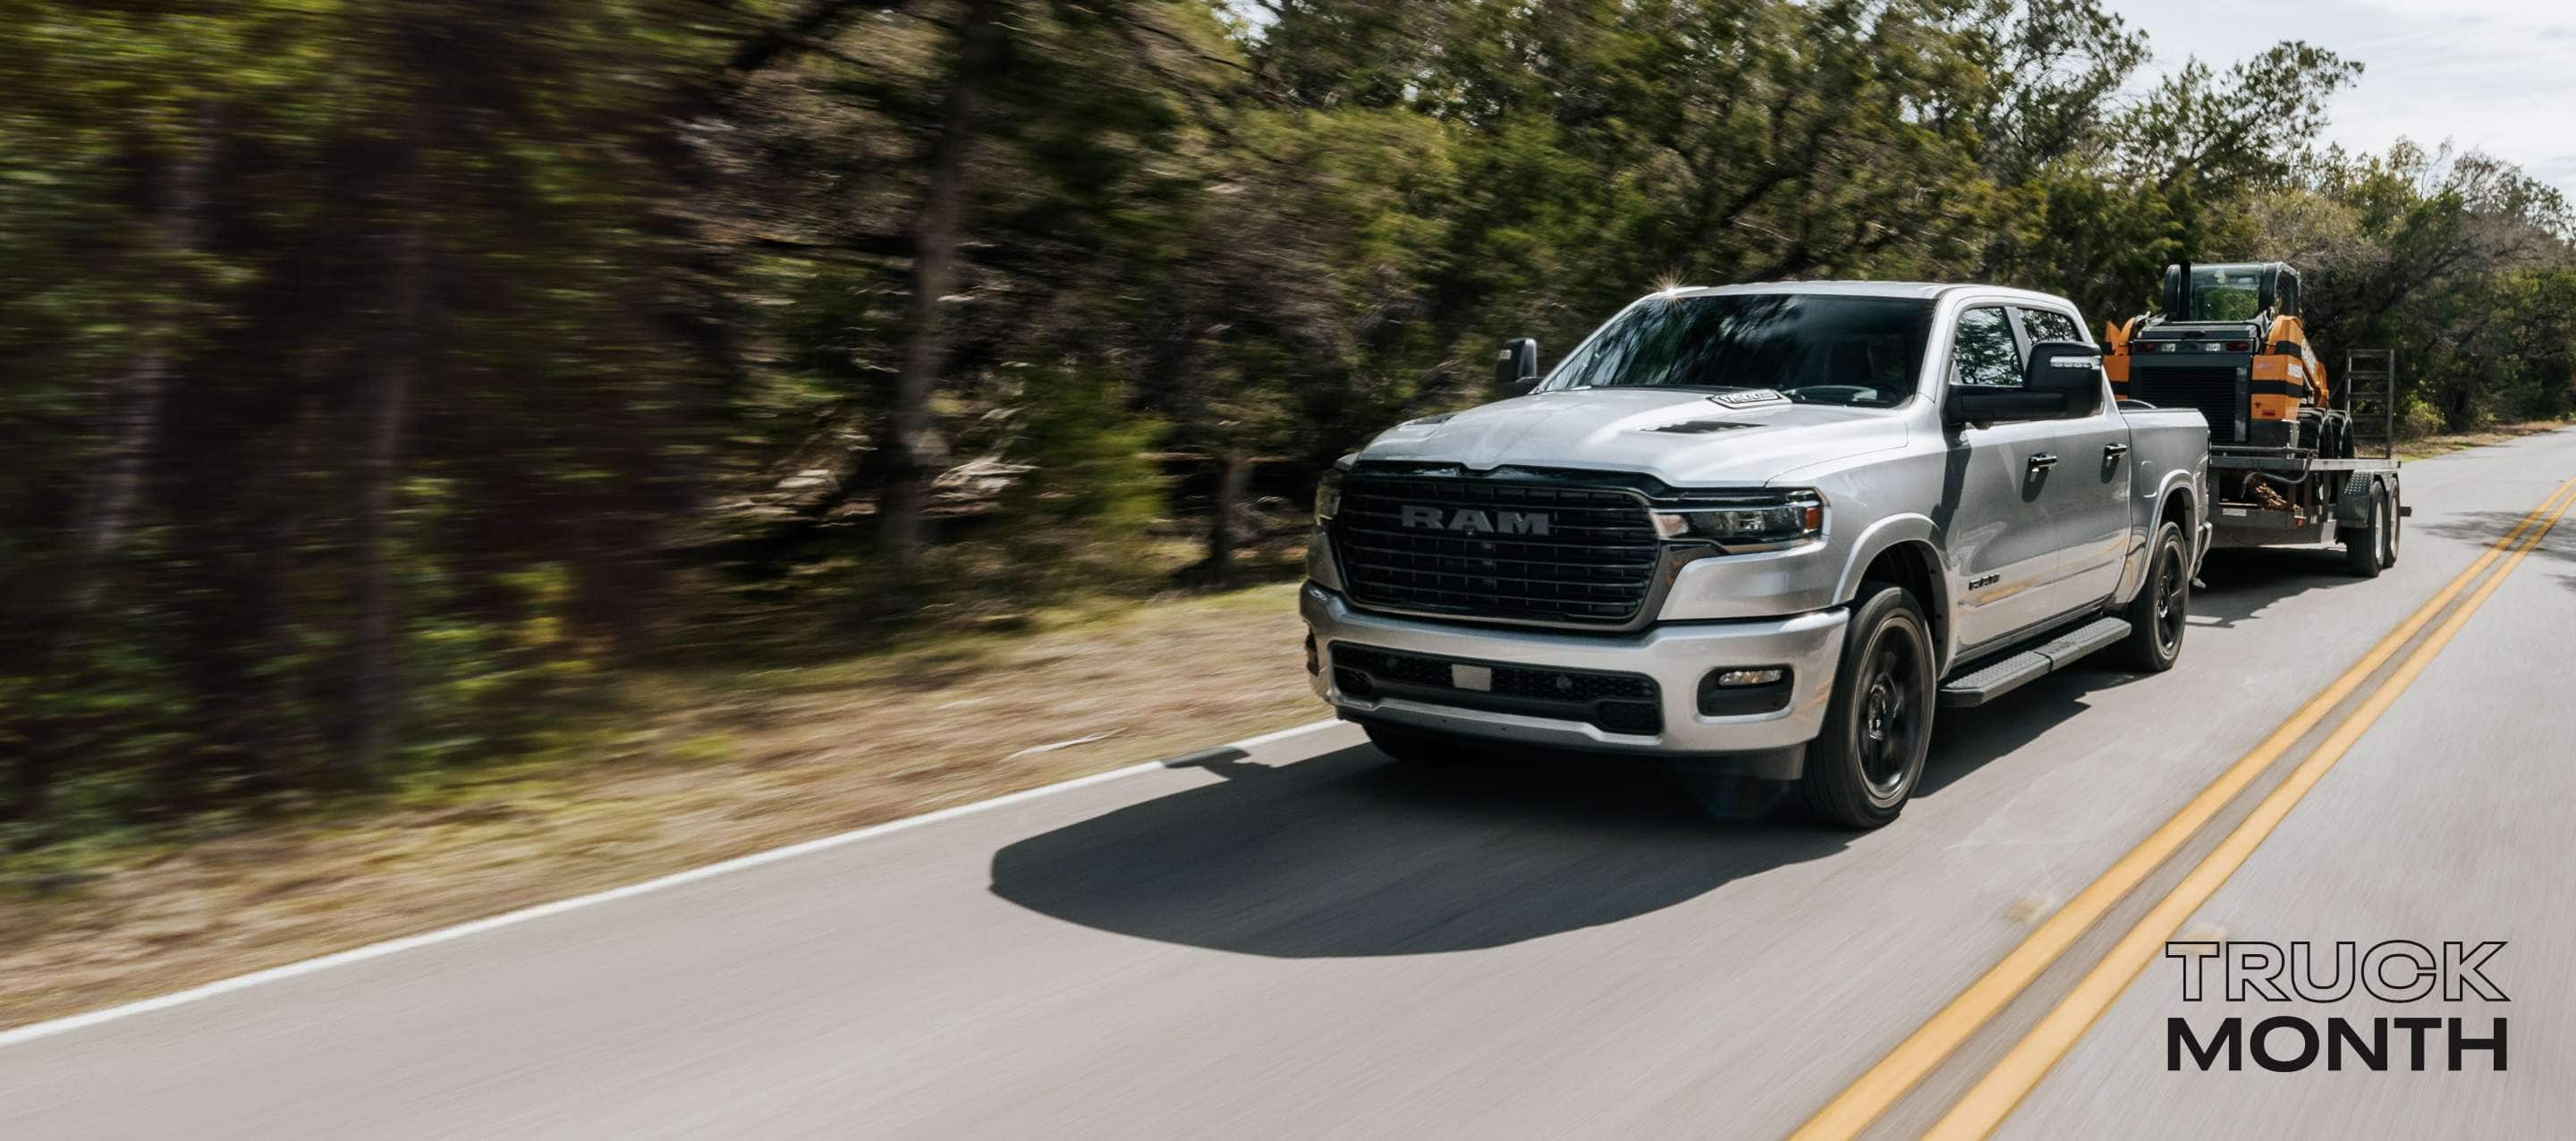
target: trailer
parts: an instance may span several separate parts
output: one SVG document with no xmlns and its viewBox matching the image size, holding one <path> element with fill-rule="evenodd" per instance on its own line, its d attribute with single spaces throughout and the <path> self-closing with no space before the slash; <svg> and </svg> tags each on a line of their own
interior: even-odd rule
<svg viewBox="0 0 2576 1141">
<path fill-rule="evenodd" d="M 2197 408 L 2209 425 L 2211 478 L 2215 500 L 2213 547 L 2343 545 L 2348 567 L 2361 577 L 2373 577 L 2396 560 L 2404 506 L 2395 451 L 2395 360 L 2390 349 L 2348 352 L 2340 382 L 2336 384 L 2309 340 L 2301 315 L 2300 274 L 2288 263 L 2181 264 L 2166 267 L 2158 311 L 2108 329 L 2105 365 L 2116 394 L 2147 406 Z"/>
<path fill-rule="evenodd" d="M 2212 517 L 2215 547 L 2256 547 L 2342 544 L 2347 568 L 2358 577 L 2374 577 L 2397 561 L 2403 519 L 2412 514 L 2402 497 L 2400 462 L 2395 455 L 2395 360 L 2391 350 L 2358 350 L 2348 353 L 2340 387 L 2342 422 L 2350 428 L 2348 455 L 2322 456 L 2313 448 L 2212 445 L 2210 464 L 2216 502 Z"/>
</svg>

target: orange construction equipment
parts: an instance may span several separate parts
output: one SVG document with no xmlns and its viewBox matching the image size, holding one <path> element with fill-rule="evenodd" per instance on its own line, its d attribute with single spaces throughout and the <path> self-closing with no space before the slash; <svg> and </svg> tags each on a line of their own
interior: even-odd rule
<svg viewBox="0 0 2576 1141">
<path fill-rule="evenodd" d="M 2186 406 L 2200 409 L 2211 424 L 2213 445 L 2275 449 L 2330 458 L 2351 456 L 2349 410 L 2337 406 L 2326 369 L 2312 347 L 2300 317 L 2298 272 L 2286 263 L 2271 263 L 2177 264 L 2166 269 L 2161 312 L 2108 328 L 2106 365 L 2118 395 L 2169 407 Z"/>
</svg>

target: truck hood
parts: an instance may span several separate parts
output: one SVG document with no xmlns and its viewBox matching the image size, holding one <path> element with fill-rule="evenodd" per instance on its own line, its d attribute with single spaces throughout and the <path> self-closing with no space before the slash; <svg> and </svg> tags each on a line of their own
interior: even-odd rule
<svg viewBox="0 0 2576 1141">
<path fill-rule="evenodd" d="M 1702 391 L 1643 388 L 1591 388 L 1540 393 L 1401 424 L 1379 435 L 1358 454 L 1360 459 L 1458 463 L 1476 471 L 1506 465 L 1644 472 L 1675 486 L 1758 486 L 1801 468 L 1902 446 L 1908 437 L 1904 417 L 1889 410 L 1794 404 L 1775 398 L 1730 406 Z"/>
</svg>

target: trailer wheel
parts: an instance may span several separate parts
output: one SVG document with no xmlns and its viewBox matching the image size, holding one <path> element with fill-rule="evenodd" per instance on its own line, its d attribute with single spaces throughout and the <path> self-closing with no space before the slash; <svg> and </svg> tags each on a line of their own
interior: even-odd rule
<svg viewBox="0 0 2576 1141">
<path fill-rule="evenodd" d="M 2386 503 L 2385 540 L 2381 565 L 2385 567 L 2393 567 L 2398 560 L 2403 513 L 2400 493 L 2393 484 L 2387 488 Z"/>
<path fill-rule="evenodd" d="M 1824 822 L 1854 829 L 1877 828 L 1895 820 L 1918 783 L 1928 754 L 1937 687 L 1928 622 L 1916 600 L 1904 588 L 1885 582 L 1864 583 L 1852 611 L 1821 735 L 1810 745 L 1795 795 L 1807 813 Z"/>
<path fill-rule="evenodd" d="M 2171 521 L 2161 524 L 2151 547 L 2147 578 L 2123 615 L 2132 627 L 2129 635 L 2118 647 L 2116 660 L 2130 669 L 2150 673 L 2169 671 L 2178 658 L 2186 628 L 2191 584 L 2181 529 Z"/>
<path fill-rule="evenodd" d="M 2344 538 L 2346 568 L 2356 577 L 2367 579 L 2377 577 L 2382 569 L 2393 559 L 2389 544 L 2389 519 L 2392 514 L 2385 488 L 2374 481 L 2371 487 L 2367 529 L 2347 534 Z"/>
</svg>

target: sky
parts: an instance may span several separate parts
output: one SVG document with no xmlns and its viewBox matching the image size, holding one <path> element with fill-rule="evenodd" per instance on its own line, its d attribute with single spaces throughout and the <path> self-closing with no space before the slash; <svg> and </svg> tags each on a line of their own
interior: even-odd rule
<svg viewBox="0 0 2576 1141">
<path fill-rule="evenodd" d="M 2107 0 L 2105 5 L 2146 35 L 2155 55 L 2148 69 L 2159 75 L 2196 56 L 2220 70 L 2283 39 L 2302 39 L 2366 65 L 2358 85 L 2335 96 L 2328 106 L 2330 125 L 2323 140 L 2357 151 L 2381 151 L 2402 136 L 2432 149 L 2447 140 L 2462 150 L 2479 150 L 2509 161 L 2576 198 L 2576 0 Z"/>
</svg>

